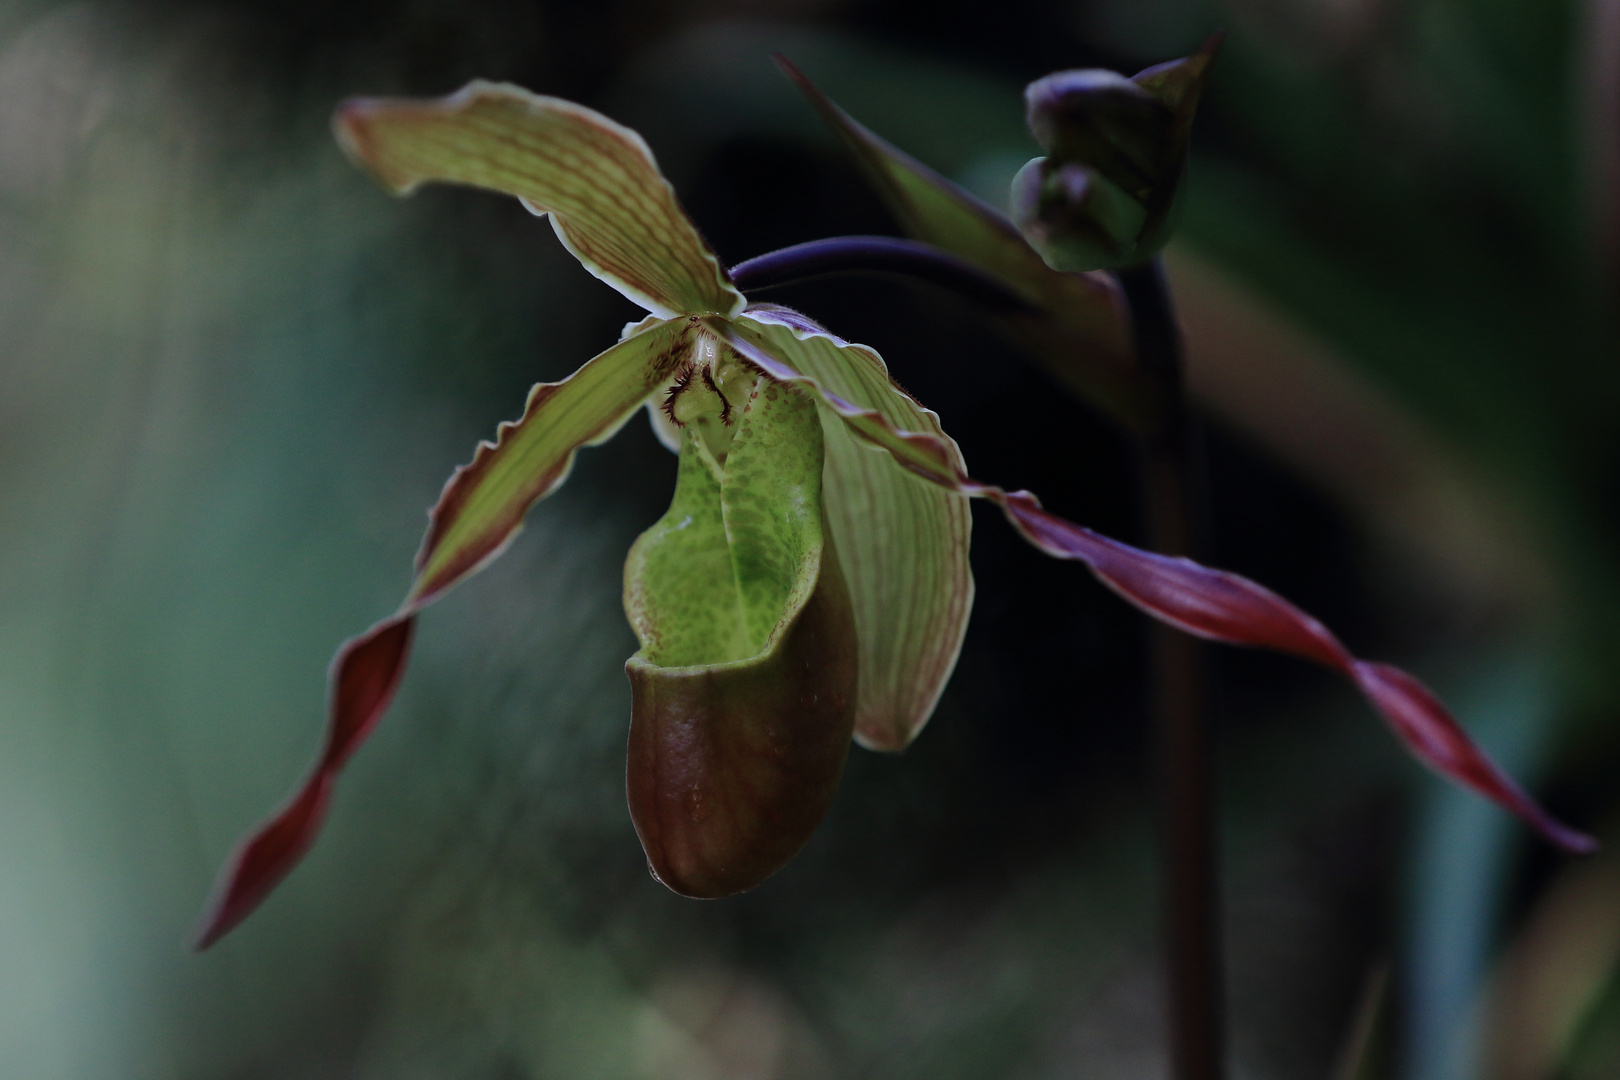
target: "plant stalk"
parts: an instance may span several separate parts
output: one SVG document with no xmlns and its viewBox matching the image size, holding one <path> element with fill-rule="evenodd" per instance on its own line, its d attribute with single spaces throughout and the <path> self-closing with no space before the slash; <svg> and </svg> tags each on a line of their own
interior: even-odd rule
<svg viewBox="0 0 1620 1080">
<path fill-rule="evenodd" d="M 1152 709 L 1155 725 L 1159 813 L 1163 848 L 1163 906 L 1172 1066 L 1174 1080 L 1222 1080 L 1225 1074 L 1224 1005 L 1213 744 L 1206 713 L 1207 694 L 1202 641 L 1157 622 L 1152 626 Z M 1115 273 L 1128 302 L 1142 372 L 1159 387 L 1162 423 L 1139 438 L 1147 535 L 1150 548 L 1166 555 L 1199 556 L 1203 484 L 1196 435 L 1184 393 L 1182 343 L 1161 263 L 1156 260 Z"/>
</svg>

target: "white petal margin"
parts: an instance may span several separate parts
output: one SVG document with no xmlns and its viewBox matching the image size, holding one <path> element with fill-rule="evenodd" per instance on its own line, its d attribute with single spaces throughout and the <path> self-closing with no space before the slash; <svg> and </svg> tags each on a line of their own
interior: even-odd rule
<svg viewBox="0 0 1620 1080">
<path fill-rule="evenodd" d="M 957 660 L 972 605 L 974 586 L 968 560 L 971 523 L 968 499 L 906 473 L 888 453 L 856 438 L 842 418 L 824 407 L 822 414 L 825 440 L 824 509 L 847 578 L 858 630 L 860 666 L 855 740 L 871 750 L 904 750 L 929 719 Z M 733 320 L 736 327 L 824 390 L 879 413 L 898 429 L 928 433 L 944 443 L 965 475 L 960 452 L 941 427 L 938 416 L 915 401 L 894 383 L 876 351 L 838 339 L 801 314 L 771 305 L 757 305 Z"/>
<path fill-rule="evenodd" d="M 517 196 L 534 214 L 549 214 L 558 237 L 589 271 L 658 316 L 712 313 L 727 315 L 741 310 L 745 302 L 682 208 L 641 135 L 588 108 L 562 99 L 536 95 L 518 86 L 477 81 L 442 99 L 353 99 L 340 106 L 332 121 L 337 139 L 348 155 L 398 195 L 429 181 L 464 183 Z"/>
</svg>

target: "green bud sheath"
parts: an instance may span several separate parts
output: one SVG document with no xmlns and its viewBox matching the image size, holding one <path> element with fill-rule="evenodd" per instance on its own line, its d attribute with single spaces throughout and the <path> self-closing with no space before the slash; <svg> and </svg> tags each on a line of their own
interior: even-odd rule
<svg viewBox="0 0 1620 1080">
<path fill-rule="evenodd" d="M 635 543 L 626 564 L 625 609 L 643 647 L 626 665 L 634 696 L 627 775 L 630 811 L 654 875 L 684 896 L 719 897 L 750 889 L 782 867 L 806 842 L 832 801 L 850 745 L 855 713 L 858 654 L 853 610 L 829 537 L 822 528 L 822 433 L 815 405 L 790 388 L 761 377 L 739 390 L 734 378 L 718 380 L 725 392 L 730 440 L 684 428 L 677 489 L 669 511 Z M 715 393 L 701 368 L 673 392 Z M 671 400 L 670 414 L 689 418 L 695 408 Z"/>
</svg>

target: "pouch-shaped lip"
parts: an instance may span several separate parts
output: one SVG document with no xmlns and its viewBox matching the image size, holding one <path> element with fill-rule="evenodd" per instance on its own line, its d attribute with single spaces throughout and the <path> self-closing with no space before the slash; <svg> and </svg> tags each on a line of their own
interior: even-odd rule
<svg viewBox="0 0 1620 1080">
<path fill-rule="evenodd" d="M 692 898 L 716 898 L 751 889 L 779 870 L 804 846 L 832 803 L 849 750 L 855 717 L 858 658 L 853 611 L 834 549 L 826 544 L 814 593 L 787 625 L 775 648 L 752 658 L 715 665 L 663 668 L 636 655 L 625 664 L 634 696 L 626 775 L 631 815 L 654 876 L 673 891 Z"/>
</svg>

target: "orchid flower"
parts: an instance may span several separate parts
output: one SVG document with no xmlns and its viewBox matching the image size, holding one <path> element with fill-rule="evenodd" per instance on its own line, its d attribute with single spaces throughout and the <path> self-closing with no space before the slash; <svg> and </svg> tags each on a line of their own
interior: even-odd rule
<svg viewBox="0 0 1620 1080">
<path fill-rule="evenodd" d="M 783 866 L 806 841 L 831 804 L 851 739 L 875 750 L 903 750 L 925 725 L 956 662 L 974 594 L 968 562 L 970 497 L 993 501 L 1025 539 L 1052 557 L 1081 561 L 1112 590 L 1147 613 L 1201 638 L 1288 651 L 1348 675 L 1422 761 L 1514 811 L 1562 848 L 1585 851 L 1592 841 L 1555 822 L 1482 755 L 1429 691 L 1399 669 L 1355 659 L 1322 625 L 1256 583 L 1185 560 L 1143 552 L 1046 513 L 1034 496 L 975 481 L 936 416 L 898 388 L 875 350 L 839 339 L 796 311 L 747 301 L 682 210 L 640 136 L 586 107 L 505 85 L 476 82 L 442 100 L 359 99 L 341 106 L 333 123 L 344 150 L 388 189 L 403 195 L 424 182 L 453 182 L 509 193 L 550 221 L 558 237 L 589 271 L 650 312 L 563 382 L 535 385 L 519 420 L 503 424 L 445 484 L 417 557 L 414 580 L 399 610 L 341 647 L 332 665 L 328 736 L 313 771 L 289 802 L 240 846 L 226 868 L 197 940 L 205 948 L 243 920 L 296 864 L 315 839 L 339 772 L 387 709 L 405 669 L 417 613 L 502 553 L 530 507 L 564 482 L 577 449 L 606 441 L 641 407 L 680 462 L 671 509 L 633 544 L 626 563 L 624 605 L 641 648 L 626 664 L 633 691 L 627 774 L 629 808 L 654 876 L 682 895 L 714 898 L 751 888 Z"/>
</svg>

